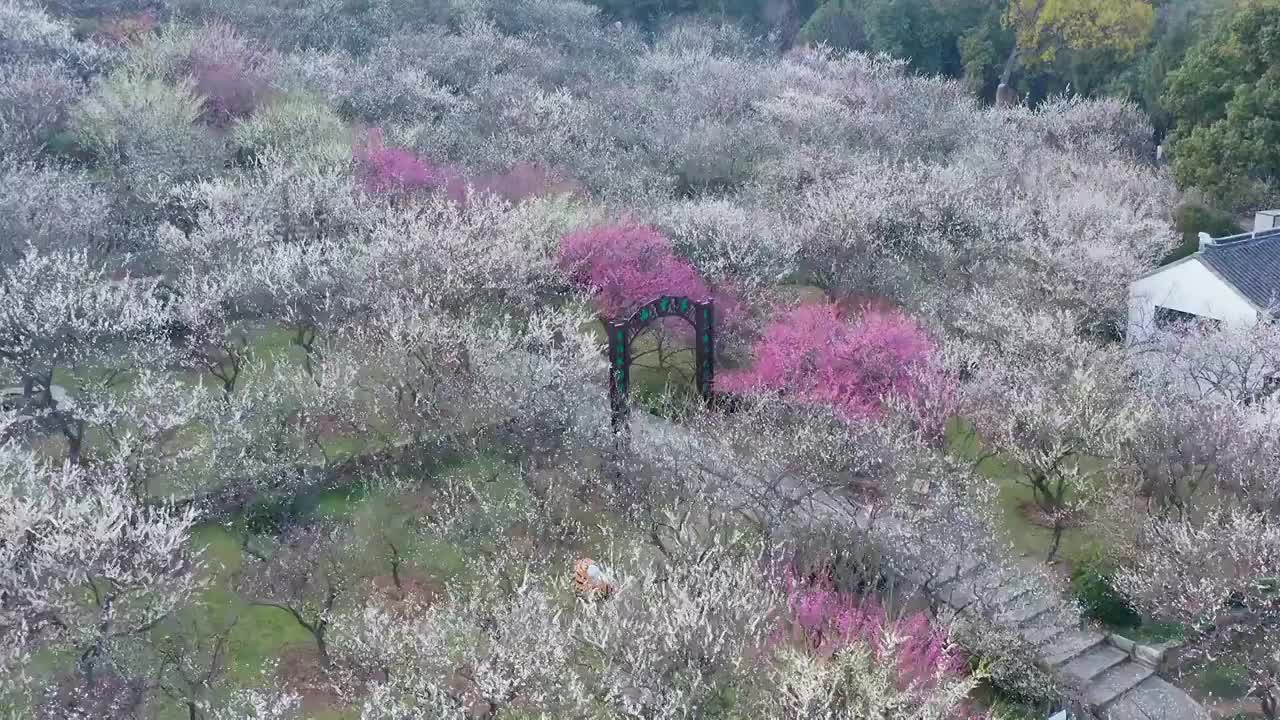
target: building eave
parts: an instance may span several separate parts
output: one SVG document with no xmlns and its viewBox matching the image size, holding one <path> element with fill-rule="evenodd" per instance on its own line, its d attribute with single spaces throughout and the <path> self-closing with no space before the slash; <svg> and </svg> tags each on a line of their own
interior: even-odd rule
<svg viewBox="0 0 1280 720">
<path fill-rule="evenodd" d="M 1140 276 L 1130 283 L 1131 291 L 1138 282 L 1154 276 L 1164 271 L 1192 261 L 1196 262 L 1216 278 L 1234 294 L 1257 313 L 1267 312 L 1243 293 L 1229 280 L 1209 263 L 1202 261 L 1199 251 L 1171 263 L 1155 268 Z"/>
<path fill-rule="evenodd" d="M 1139 276 L 1132 282 L 1136 282 L 1155 275 L 1185 263 L 1193 259 L 1197 259 L 1200 254 L 1197 250 L 1197 252 L 1167 264 L 1159 266 L 1148 271 Z"/>
</svg>

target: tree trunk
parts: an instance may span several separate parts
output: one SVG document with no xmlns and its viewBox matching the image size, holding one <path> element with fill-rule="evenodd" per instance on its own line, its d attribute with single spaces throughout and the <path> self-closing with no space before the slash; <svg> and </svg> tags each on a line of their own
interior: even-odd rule
<svg viewBox="0 0 1280 720">
<path fill-rule="evenodd" d="M 64 424 L 64 436 L 66 437 L 68 445 L 68 461 L 73 466 L 79 466 L 81 463 L 83 439 L 84 436 L 85 424 L 83 420 L 75 420 L 68 424 Z"/>
<path fill-rule="evenodd" d="M 391 551 L 391 559 L 390 563 L 392 579 L 396 590 L 402 590 L 402 582 L 400 572 L 401 558 L 398 549 L 395 544 L 389 542 L 388 545 Z"/>
<path fill-rule="evenodd" d="M 1015 41 L 1015 43 L 1003 67 L 996 95 L 996 107 L 1011 107 L 1017 104 L 1017 94 L 1010 85 L 1013 73 L 1016 67 L 1020 50 Z"/>
<path fill-rule="evenodd" d="M 330 668 L 332 664 L 327 649 L 327 642 L 325 638 L 325 629 L 323 624 L 316 627 L 312 632 L 314 638 L 316 642 L 319 656 L 322 667 L 326 669 Z"/>
<path fill-rule="evenodd" d="M 1051 546 L 1046 559 L 1047 562 L 1053 562 L 1059 549 L 1062 536 L 1065 529 L 1059 517 L 1055 515 L 1053 530 L 1053 537 Z"/>
</svg>

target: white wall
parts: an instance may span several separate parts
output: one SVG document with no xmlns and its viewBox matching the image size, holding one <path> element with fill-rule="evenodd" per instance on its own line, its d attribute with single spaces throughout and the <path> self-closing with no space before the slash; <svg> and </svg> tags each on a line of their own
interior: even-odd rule
<svg viewBox="0 0 1280 720">
<path fill-rule="evenodd" d="M 1257 311 L 1247 300 L 1208 269 L 1198 258 L 1193 256 L 1159 270 L 1132 283 L 1130 287 L 1128 334 L 1131 342 L 1140 340 L 1148 329 L 1154 328 L 1154 314 L 1156 305 L 1222 321 L 1224 325 L 1240 326 L 1257 323 Z"/>
</svg>

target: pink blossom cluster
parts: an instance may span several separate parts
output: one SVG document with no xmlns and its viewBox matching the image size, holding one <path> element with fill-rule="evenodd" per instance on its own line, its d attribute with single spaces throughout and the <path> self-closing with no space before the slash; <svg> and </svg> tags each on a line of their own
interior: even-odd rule
<svg viewBox="0 0 1280 720">
<path fill-rule="evenodd" d="M 205 121 L 216 127 L 226 127 L 236 120 L 248 117 L 271 96 L 270 73 L 271 55 L 239 36 L 229 25 L 215 22 L 204 26 L 196 32 L 192 48 L 180 64 L 180 71 L 190 76 L 195 85 L 195 91 L 205 99 L 203 114 Z"/>
<path fill-rule="evenodd" d="M 805 304 L 781 313 L 765 329 L 755 348 L 754 364 L 747 369 L 722 373 L 717 382 L 718 390 L 734 392 L 782 391 L 805 402 L 833 407 L 851 421 L 879 417 L 886 397 L 895 396 L 904 399 L 917 418 L 928 423 L 930 435 L 937 432 L 954 395 L 953 383 L 930 361 L 936 346 L 916 321 L 901 312 L 872 308 L 851 319 L 834 303 Z"/>
<path fill-rule="evenodd" d="M 581 193 L 583 189 L 575 183 L 564 179 L 537 164 L 520 161 L 504 172 L 483 174 L 473 178 L 470 184 L 474 192 L 493 194 L 513 204 L 541 195 L 556 194 Z"/>
<path fill-rule="evenodd" d="M 354 152 L 360 178 L 366 190 L 377 195 L 409 195 L 426 191 L 439 191 L 458 205 L 465 207 L 474 195 L 493 194 L 513 204 L 547 193 L 576 192 L 578 187 L 542 167 L 531 163 L 517 163 L 505 172 L 482 174 L 471 178 L 456 167 L 435 164 L 406 149 L 385 146 L 382 130 L 376 128 L 368 131 Z"/>
<path fill-rule="evenodd" d="M 692 265 L 676 255 L 670 240 L 651 227 L 632 223 L 621 223 L 595 227 L 566 235 L 560 245 L 560 264 L 577 287 L 591 292 L 598 312 L 607 317 L 623 318 L 645 304 L 665 295 L 687 297 L 698 302 L 712 297 L 712 290 Z"/>
<path fill-rule="evenodd" d="M 787 598 L 789 614 L 789 629 L 793 639 L 800 641 L 811 651 L 822 656 L 829 656 L 854 643 L 864 643 L 877 657 L 895 662 L 898 680 L 902 688 L 933 688 L 942 676 L 962 676 L 968 673 L 968 660 L 952 646 L 946 633 L 932 625 L 925 613 L 916 613 L 895 621 L 890 619 L 887 611 L 872 598 L 861 598 L 834 590 L 829 582 L 800 582 L 793 575 L 787 574 Z M 899 639 L 890 659 L 885 644 L 887 634 Z"/>
<path fill-rule="evenodd" d="M 451 173 L 444 168 L 437 167 L 423 160 L 409 150 L 385 146 L 381 129 L 374 129 L 367 133 L 363 142 L 357 145 L 354 151 L 360 179 L 366 190 L 375 194 L 412 194 L 426 189 L 444 186 Z"/>
</svg>

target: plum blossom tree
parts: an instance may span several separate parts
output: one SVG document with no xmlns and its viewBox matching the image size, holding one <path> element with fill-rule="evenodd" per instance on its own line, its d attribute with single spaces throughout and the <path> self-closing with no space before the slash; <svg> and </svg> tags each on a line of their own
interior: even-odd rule
<svg viewBox="0 0 1280 720">
<path fill-rule="evenodd" d="M 325 541 L 313 558 L 287 548 L 251 566 L 265 601 L 291 608 L 327 645 L 333 677 L 370 718 L 462 717 L 469 709 L 575 718 L 622 713 L 710 717 L 735 687 L 744 717 L 951 717 L 972 678 L 944 678 L 926 696 L 902 688 L 903 665 L 926 667 L 944 654 L 935 635 L 903 626 L 895 639 L 848 643 L 831 658 L 803 646 L 764 653 L 787 604 L 751 552 L 729 551 L 690 529 L 693 525 L 872 548 L 899 569 L 935 577 L 958 552 L 993 554 L 990 485 L 935 447 L 957 399 L 949 372 L 960 349 L 1008 362 L 1005 370 L 978 366 L 975 391 L 1011 379 L 980 416 L 1022 403 L 1015 429 L 991 434 L 1027 448 L 1047 433 L 1076 438 L 1101 429 L 1044 428 L 1040 416 L 1124 405 L 1119 358 L 1099 352 L 1063 411 L 1055 339 L 1027 337 L 1015 319 L 1061 312 L 1066 334 L 1115 318 L 1128 284 L 1167 239 L 1168 181 L 1137 159 L 1144 133 L 1130 108 L 1092 101 L 989 113 L 952 82 L 914 76 L 899 62 L 812 49 L 781 56 L 733 28 L 682 23 L 648 40 L 571 0 L 321 3 L 170 1 L 176 23 L 145 39 L 104 48 L 21 1 L 0 8 L 0 154 L 34 160 L 5 166 L 0 199 L 0 380 L 24 386 L 7 451 L 38 470 L 0 513 L 16 529 L 0 615 L 0 643 L 16 657 L 58 643 L 89 659 L 60 666 L 46 715 L 156 715 L 159 690 L 212 719 L 300 715 L 295 697 L 213 686 L 217 632 L 179 630 L 171 612 L 144 636 L 119 635 L 164 613 L 125 618 L 149 604 L 193 608 L 189 578 L 159 561 L 155 543 L 189 554 L 185 511 L 159 514 L 166 495 L 217 513 L 289 496 L 356 465 L 394 476 L 400 462 L 481 438 L 487 449 L 517 454 L 535 499 L 486 505 L 461 492 L 442 512 L 452 542 L 483 538 L 493 550 L 474 554 L 471 582 L 424 611 L 361 597 L 350 568 L 332 569 Z M 769 308 L 782 283 L 816 284 L 830 297 L 877 296 L 911 313 L 872 312 L 794 337 L 813 346 L 781 363 L 813 402 L 791 404 L 762 394 L 733 414 L 699 413 L 678 426 L 636 422 L 645 441 L 617 450 L 602 410 L 603 362 L 566 284 L 593 296 L 599 313 L 621 315 L 663 293 L 715 298 L 723 320 L 734 314 L 728 294 Z M 616 563 L 622 581 L 612 600 L 578 608 L 559 603 L 561 558 L 535 557 L 542 543 L 585 541 L 580 519 L 553 522 L 554 507 L 602 503 L 659 546 Z M 70 568 L 95 548 L 117 558 L 60 585 L 87 589 L 143 562 L 159 580 L 125 589 L 104 637 L 93 604 L 72 607 L 84 633 L 69 633 L 40 608 L 58 573 L 29 582 L 27 538 Z M 1209 485 L 1235 498 L 1232 513 L 1271 513 L 1274 446 L 1254 435 L 1227 448 Z M 78 443 L 76 483 L 54 478 L 32 419 Z M 86 514 L 108 495 L 140 519 L 103 532 Z M 328 442 L 338 434 L 372 450 L 342 467 Z M 1194 445 L 1153 446 L 1150 464 L 1174 467 Z M 829 393 L 807 359 L 826 357 L 842 373 Z M 983 655 L 1015 656 L 1013 640 L 984 631 Z M 702 498 L 690 516 L 666 516 L 672 498 Z M 623 472 L 602 482 L 597 461 L 607 450 Z M 64 524 L 27 522 L 48 507 L 62 508 Z M 387 140 L 359 142 L 364 126 L 381 128 Z M 782 317 L 765 332 L 790 339 Z M 909 317 L 927 318 L 937 344 Z M 1140 567 L 1169 571 L 1157 554 Z M 300 354 L 273 344 L 292 335 Z M 1251 563 L 1230 584 L 1246 588 Z M 64 539 L 60 528 L 97 527 Z M 171 642 L 139 651 L 156 634 Z M 76 0 L 58 10 L 101 6 Z"/>
<path fill-rule="evenodd" d="M 242 579 L 243 588 L 253 599 L 254 604 L 278 609 L 292 617 L 315 641 L 321 667 L 328 669 L 332 664 L 329 648 L 329 632 L 339 601 L 352 583 L 351 568 L 344 565 L 351 541 L 348 528 L 333 524 L 319 524 L 311 527 L 300 527 L 288 531 L 271 554 Z"/>
<path fill-rule="evenodd" d="M 578 184 L 536 163 L 519 162 L 504 171 L 478 175 L 471 180 L 472 187 L 478 192 L 493 194 L 512 204 L 517 204 L 527 199 L 542 195 L 559 195 L 580 193 L 581 189 Z"/>
<path fill-rule="evenodd" d="M 990 450 L 1013 462 L 1019 471 L 1020 481 L 1032 491 L 1036 510 L 1047 519 L 1054 534 L 1047 559 L 1055 559 L 1063 533 L 1106 488 L 1106 480 L 1119 461 L 1120 451 L 1142 412 L 1126 386 L 1127 379 L 1113 371 L 1125 362 L 1116 349 L 1094 347 L 1087 341 L 1066 338 L 1054 355 L 1026 354 L 987 359 L 978 379 L 967 388 L 979 408 L 975 413 L 975 427 Z M 1045 318 L 1051 323 L 1063 320 Z"/>
<path fill-rule="evenodd" d="M 1245 326 L 1218 328 L 1183 326 L 1149 333 L 1135 343 L 1138 350 L 1136 369 L 1143 374 L 1147 382 L 1184 396 L 1218 400 L 1240 405 L 1266 400 L 1276 389 L 1274 377 L 1280 372 L 1280 324 L 1264 321 Z"/>
<path fill-rule="evenodd" d="M 888 396 L 922 400 L 926 393 L 937 393 L 944 405 L 955 393 L 945 382 L 934 382 L 943 372 L 929 363 L 935 346 L 916 322 L 901 313 L 867 312 L 854 319 L 847 319 L 834 304 L 807 304 L 784 313 L 766 327 L 756 349 L 754 365 L 747 370 L 720 375 L 718 388 L 727 392 L 781 391 L 803 402 L 831 406 L 848 419 L 857 421 L 878 417 Z M 918 419 L 932 423 L 922 431 L 930 438 L 938 437 L 948 417 L 920 414 Z"/>
<path fill-rule="evenodd" d="M 33 155 L 65 129 L 72 107 L 82 92 L 81 86 L 69 69 L 58 63 L 41 63 L 24 60 L 20 62 L 7 63 L 0 78 L 0 135 L 0 155 L 22 157 Z"/>
<path fill-rule="evenodd" d="M 1201 518 L 1149 519 L 1129 563 L 1116 577 L 1117 586 L 1148 611 L 1183 623 L 1189 629 L 1187 653 L 1208 658 L 1227 651 L 1249 670 L 1250 693 L 1258 698 L 1268 718 L 1276 718 L 1280 695 L 1280 674 L 1276 656 L 1277 580 L 1280 576 L 1280 539 L 1273 516 L 1235 507 L 1209 508 Z"/>
<path fill-rule="evenodd" d="M 193 78 L 196 92 L 204 98 L 203 119 L 215 127 L 225 128 L 235 121 L 249 116 L 271 96 L 270 77 L 274 62 L 273 55 L 243 39 L 225 22 L 207 23 L 192 34 L 189 53 L 174 69 Z"/>
<path fill-rule="evenodd" d="M 355 157 L 361 182 L 367 191 L 376 194 L 411 194 L 442 186 L 449 178 L 447 170 L 429 164 L 407 149 L 385 146 L 381 129 L 372 129 L 355 149 Z"/>
<path fill-rule="evenodd" d="M 1256 429 L 1249 427 L 1249 411 L 1243 406 L 1214 397 L 1204 398 L 1182 397 L 1174 391 L 1158 386 L 1141 400 L 1144 411 L 1132 434 L 1124 443 L 1123 456 L 1136 483 L 1136 494 L 1146 501 L 1148 515 L 1170 519 L 1185 519 L 1198 514 L 1207 492 L 1226 480 L 1233 456 L 1246 463 L 1254 453 L 1245 453 L 1246 438 L 1255 437 Z"/>
<path fill-rule="evenodd" d="M 546 590 L 527 581 L 506 597 L 490 598 L 480 595 L 450 601 L 443 606 L 418 609 L 408 622 L 374 606 L 343 628 L 340 643 L 346 658 L 361 666 L 385 671 L 363 706 L 364 718 L 419 717 L 461 717 L 468 713 L 497 714 L 515 707 L 534 707 L 548 713 L 570 711 L 579 700 L 571 669 L 572 636 Z"/>
<path fill-rule="evenodd" d="M 295 720 L 300 717 L 301 698 L 298 694 L 280 690 L 248 689 L 233 691 L 230 698 L 224 705 L 215 709 L 211 716 L 213 720 Z"/>
<path fill-rule="evenodd" d="M 73 466 L 49 467 L 9 442 L 0 446 L 0 518 L 3 527 L 0 549 L 0 637 L 5 683 L 29 681 L 27 662 L 32 652 L 43 647 L 70 650 L 76 658 L 76 698 L 96 695 L 100 678 L 113 675 L 131 679 L 130 646 L 185 604 L 200 587 L 199 560 L 186 542 L 197 519 L 193 508 L 179 513 L 167 507 L 142 505 L 130 492 L 127 481 L 111 468 L 90 473 Z"/>
<path fill-rule="evenodd" d="M 602 225 L 572 233 L 562 239 L 559 259 L 562 267 L 575 285 L 591 293 L 596 310 L 606 317 L 622 319 L 644 304 L 664 295 L 686 296 L 697 301 L 711 298 L 711 290 L 692 266 L 675 255 L 670 241 L 653 229 L 635 224 Z"/>
<path fill-rule="evenodd" d="M 5 299 L 0 315 L 0 362 L 21 385 L 22 405 L 67 441 L 67 458 L 74 464 L 82 459 L 87 407 L 76 407 L 76 399 L 53 381 L 56 372 L 78 371 L 113 359 L 116 367 L 128 370 L 154 362 L 155 354 L 146 341 L 159 327 L 165 314 L 150 281 L 127 278 L 112 282 L 104 265 L 91 261 L 87 250 L 66 249 L 45 253 L 30 249 L 15 263 L 0 268 L 0 298 Z"/>
</svg>

